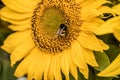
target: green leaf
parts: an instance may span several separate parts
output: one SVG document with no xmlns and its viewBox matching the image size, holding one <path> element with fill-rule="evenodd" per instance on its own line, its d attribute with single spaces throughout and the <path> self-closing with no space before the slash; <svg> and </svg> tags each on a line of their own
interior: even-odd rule
<svg viewBox="0 0 120 80">
<path fill-rule="evenodd" d="M 94 52 L 95 57 L 97 62 L 99 66 L 99 67 L 94 68 L 99 71 L 101 71 L 107 67 L 110 63 L 108 56 L 107 57 L 106 53 L 96 52 Z"/>
<path fill-rule="evenodd" d="M 114 34 L 104 34 L 106 35 L 102 35 L 96 36 L 99 38 L 105 42 L 105 43 L 110 45 L 111 44 L 119 46 L 119 41 L 112 35 Z"/>
<path fill-rule="evenodd" d="M 74 80 L 76 79 L 72 76 L 71 72 L 69 76 L 70 78 L 70 80 Z"/>
<path fill-rule="evenodd" d="M 84 76 L 79 72 L 79 68 L 78 70 L 78 80 L 86 80 Z M 71 72 L 69 76 L 70 78 L 70 80 L 74 80 L 76 79 L 72 76 Z M 62 79 L 65 80 L 65 78 Z"/>
<path fill-rule="evenodd" d="M 0 60 L 0 74 L 2 71 L 2 64 Z"/>
<path fill-rule="evenodd" d="M 110 44 L 109 47 L 109 49 L 104 52 L 108 55 L 108 57 L 112 54 L 113 54 L 114 51 L 119 48 L 119 46 Z"/>
<path fill-rule="evenodd" d="M 15 67 L 13 68 L 10 67 L 10 64 L 9 57 L 6 52 L 1 49 L 0 50 L 0 64 L 1 68 L 0 73 L 0 80 L 16 80 L 16 77 L 13 76 L 14 70 L 15 72 Z"/>
<path fill-rule="evenodd" d="M 0 20 L 0 45 L 4 44 L 3 43 L 3 42 L 8 35 L 13 32 L 13 31 L 7 28 L 7 27 L 10 23 Z"/>
<path fill-rule="evenodd" d="M 109 45 L 110 49 L 109 47 L 109 50 L 105 51 L 108 56 L 110 60 L 110 62 L 112 62 L 120 52 L 120 48 L 118 46 L 114 45 Z"/>
<path fill-rule="evenodd" d="M 112 80 L 120 80 L 120 75 L 118 76 L 113 78 Z"/>
<path fill-rule="evenodd" d="M 120 0 L 108 0 L 111 1 L 113 6 L 114 6 L 120 3 Z"/>
<path fill-rule="evenodd" d="M 95 80 L 95 75 L 96 75 L 93 67 L 89 66 L 89 76 L 88 80 Z"/>
<path fill-rule="evenodd" d="M 88 66 L 89 70 L 89 75 L 88 79 L 84 79 L 86 78 L 78 71 L 78 80 L 95 80 L 95 76 L 94 69 L 90 66 Z"/>
<path fill-rule="evenodd" d="M 112 54 L 109 55 L 109 58 L 111 62 L 116 58 L 119 53 L 120 55 L 120 48 L 115 49 L 112 53 Z"/>
</svg>

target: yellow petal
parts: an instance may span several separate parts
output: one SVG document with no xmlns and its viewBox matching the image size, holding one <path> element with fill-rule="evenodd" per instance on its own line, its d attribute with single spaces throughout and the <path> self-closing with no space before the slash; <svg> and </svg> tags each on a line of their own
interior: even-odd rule
<svg viewBox="0 0 120 80">
<path fill-rule="evenodd" d="M 4 41 L 4 45 L 1 47 L 4 49 L 8 52 L 10 53 L 19 45 L 20 45 L 26 41 L 28 41 L 30 37 L 31 40 L 31 31 L 29 30 L 22 32 L 16 32 L 7 37 L 8 38 Z"/>
<path fill-rule="evenodd" d="M 78 4 L 86 0 L 75 0 L 76 4 Z"/>
<path fill-rule="evenodd" d="M 66 80 L 69 80 L 69 60 L 68 56 L 69 52 L 68 54 L 67 50 L 63 51 L 63 53 L 61 55 L 61 63 L 60 61 L 61 64 L 60 65 L 61 69 L 64 74 L 66 78 Z"/>
<path fill-rule="evenodd" d="M 116 16 L 116 15 L 112 9 L 110 7 L 106 6 L 101 6 L 99 9 L 100 12 L 103 13 L 110 13 L 114 16 Z"/>
<path fill-rule="evenodd" d="M 40 50 L 36 47 L 31 54 L 32 54 L 36 55 L 31 58 L 32 59 L 31 63 L 28 68 L 28 74 L 27 72 L 28 76 L 28 80 L 32 80 L 33 79 L 38 80 L 42 80 L 44 74 L 44 80 L 49 80 L 47 79 L 48 75 L 47 72 L 48 74 L 49 64 L 50 66 L 50 61 L 51 57 L 50 54 L 46 54 L 40 51 L 38 51 Z"/>
<path fill-rule="evenodd" d="M 9 25 L 8 27 L 14 31 L 22 31 L 26 30 L 31 29 L 31 24 L 29 22 L 28 24 L 18 25 Z"/>
<path fill-rule="evenodd" d="M 81 17 L 80 15 L 81 19 L 81 20 L 86 21 L 88 21 L 95 18 L 100 15 L 102 15 L 102 13 L 100 13 L 97 9 L 91 8 L 83 8 L 85 7 L 81 8 Z M 88 15 L 88 13 L 89 13 L 89 14 Z"/>
<path fill-rule="evenodd" d="M 86 48 L 97 51 L 102 51 L 103 50 L 101 45 L 99 41 L 96 36 L 92 33 L 90 33 L 80 32 L 80 34 L 78 38 L 79 43 L 85 48 Z"/>
<path fill-rule="evenodd" d="M 60 57 L 56 54 L 55 56 L 54 53 L 51 57 L 50 65 L 48 75 L 48 80 L 54 80 L 55 77 L 55 80 L 62 80 L 61 72 L 60 67 Z"/>
<path fill-rule="evenodd" d="M 48 80 L 54 80 L 56 73 L 56 64 L 55 60 L 56 62 L 56 57 L 52 56 L 51 57 L 50 66 L 48 74 Z M 59 62 L 58 61 L 58 63 L 59 63 Z"/>
<path fill-rule="evenodd" d="M 60 62 L 60 58 L 63 56 L 60 56 L 56 55 L 56 68 L 55 66 L 56 71 L 55 80 L 62 80 L 61 68 L 59 62 Z"/>
<path fill-rule="evenodd" d="M 117 57 L 108 67 L 98 74 L 98 76 L 109 77 L 113 77 L 120 74 L 120 53 Z"/>
<path fill-rule="evenodd" d="M 31 63 L 28 68 L 28 80 L 32 80 L 33 79 L 38 80 L 42 80 L 43 77 L 45 79 L 43 80 L 48 80 L 48 76 L 49 74 L 48 73 L 51 59 L 51 54 L 47 54 L 40 51 L 38 51 L 40 50 L 36 47 L 32 53 L 36 56 L 34 56 L 30 59 L 33 59 Z M 52 77 L 54 77 L 53 75 Z M 53 69 L 53 66 L 52 67 Z"/>
<path fill-rule="evenodd" d="M 104 0 L 94 0 L 96 1 L 89 5 L 92 7 L 97 8 L 98 8 L 102 6 L 102 5 L 106 3 L 110 3 L 110 1 Z"/>
<path fill-rule="evenodd" d="M 99 18 L 94 18 L 96 19 L 92 19 L 89 23 L 91 23 L 95 25 L 100 26 L 105 23 L 105 21 Z"/>
<path fill-rule="evenodd" d="M 25 75 L 26 73 L 27 75 L 28 68 L 30 65 L 32 61 L 33 63 L 33 61 L 36 57 L 35 52 L 34 54 L 35 50 L 34 48 L 31 53 L 25 58 L 24 59 L 18 66 L 14 74 L 16 77 L 21 77 Z"/>
<path fill-rule="evenodd" d="M 95 33 L 98 35 L 107 34 L 109 33 L 113 33 L 113 28 L 117 26 L 120 26 L 120 16 L 112 18 L 111 18 L 98 28 Z"/>
<path fill-rule="evenodd" d="M 100 43 L 103 50 L 108 50 L 109 49 L 109 45 L 105 44 L 102 40 L 99 40 Z"/>
<path fill-rule="evenodd" d="M 99 27 L 96 25 L 91 23 L 85 22 L 81 25 L 80 29 L 83 31 L 89 31 L 93 32 Z"/>
<path fill-rule="evenodd" d="M 88 64 L 95 67 L 98 67 L 98 65 L 96 61 L 95 57 L 92 50 L 84 49 L 84 53 L 85 59 L 87 63 Z"/>
<path fill-rule="evenodd" d="M 44 80 L 48 80 L 48 74 L 50 63 L 51 58 L 51 54 L 47 54 L 43 53 L 42 56 L 40 55 L 42 60 L 41 61 L 40 63 L 42 64 L 40 66 L 44 68 L 43 71 L 44 69 Z M 38 76 L 36 77 L 39 77 L 39 73 Z M 60 72 L 60 68 L 59 71 Z M 39 64 L 39 63 L 38 62 L 38 64 Z M 43 63 L 44 63 L 44 64 L 43 65 Z M 38 71 L 37 70 L 37 72 L 38 72 Z M 62 74 L 60 74 L 60 75 L 61 75 Z M 36 80 L 37 80 L 37 79 L 36 78 Z"/>
<path fill-rule="evenodd" d="M 86 7 L 94 2 L 96 0 L 84 0 L 84 2 L 79 6 L 83 7 Z"/>
<path fill-rule="evenodd" d="M 112 7 L 112 9 L 113 11 L 119 15 L 120 15 L 120 4 L 118 4 Z"/>
<path fill-rule="evenodd" d="M 105 3 L 109 1 L 103 0 L 86 0 L 87 5 L 84 7 L 90 8 L 90 7 L 94 8 L 98 8 Z"/>
<path fill-rule="evenodd" d="M 39 55 L 42 53 L 39 53 L 37 46 L 31 53 L 31 55 L 34 54 L 34 56 L 30 58 L 32 59 L 32 60 L 29 66 L 24 66 L 29 68 L 27 68 L 28 80 L 31 80 L 36 78 L 35 71 L 36 73 L 36 70 L 40 70 L 41 67 L 39 65 L 39 69 L 38 69 L 37 65 L 38 66 L 40 58 L 39 59 Z M 42 68 L 42 73 L 40 74 L 39 75 L 40 78 L 42 78 L 43 73 L 43 69 Z M 30 55 L 30 54 L 29 53 L 29 55 Z"/>
<path fill-rule="evenodd" d="M 72 48 L 71 53 L 70 53 L 73 61 L 76 65 L 76 67 L 77 65 L 80 71 L 85 77 L 87 80 L 88 76 L 88 70 L 87 63 L 86 63 L 84 54 L 82 49 L 83 49 L 78 42 L 75 41 L 72 45 L 71 48 Z"/>
<path fill-rule="evenodd" d="M 28 54 L 29 54 L 29 53 L 34 47 L 35 46 L 33 40 L 29 38 L 29 39 L 30 40 L 26 41 L 20 45 L 16 47 L 14 51 L 12 53 L 10 57 L 11 59 L 11 65 L 12 67 L 15 63 L 23 58 Z M 28 47 L 28 45 L 29 45 L 29 46 Z"/>
<path fill-rule="evenodd" d="M 120 42 L 120 26 L 116 26 L 115 28 L 114 26 L 114 32 L 113 33 L 117 40 L 118 39 Z"/>
<path fill-rule="evenodd" d="M 30 18 L 24 20 L 18 21 L 19 20 L 14 20 L 7 18 L 3 16 L 2 15 L 2 19 L 5 21 L 7 21 L 13 24 L 18 25 L 28 24 L 32 21 L 31 20 Z"/>
<path fill-rule="evenodd" d="M 13 10 L 17 12 L 23 13 L 32 12 L 35 7 L 37 4 L 37 3 L 41 1 L 42 0 L 2 0 L 3 3 L 8 7 Z"/>
<path fill-rule="evenodd" d="M 19 21 L 31 18 L 32 13 L 23 13 L 25 14 L 21 13 L 18 13 L 12 10 L 7 7 L 3 7 L 1 10 L 1 19 L 5 20 L 3 19 L 5 18 L 13 20 L 16 20 L 14 21 L 18 20 Z"/>
<path fill-rule="evenodd" d="M 70 72 L 73 76 L 75 79 L 76 80 L 78 80 L 78 74 L 77 67 L 74 63 L 72 59 L 72 56 L 70 55 L 70 51 L 68 54 L 70 66 Z"/>
<path fill-rule="evenodd" d="M 80 52 L 82 49 L 80 48 L 79 49 L 77 48 L 78 49 L 77 51 L 75 49 L 76 48 L 74 43 L 74 44 L 71 46 L 72 49 L 70 50 L 70 55 L 75 65 L 81 68 L 83 68 L 83 66 L 82 67 L 80 63 L 81 63 L 81 61 L 83 61 L 83 59 L 84 57 L 83 57 L 83 53 L 82 52 L 80 53 Z M 81 54 L 81 56 L 76 56 Z M 77 53 L 76 53 L 77 52 Z M 81 58 L 82 57 L 82 58 Z"/>
</svg>

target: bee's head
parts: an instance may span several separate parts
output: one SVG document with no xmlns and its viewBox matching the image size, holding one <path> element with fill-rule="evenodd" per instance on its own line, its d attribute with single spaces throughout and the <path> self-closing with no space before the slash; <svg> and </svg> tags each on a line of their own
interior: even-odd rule
<svg viewBox="0 0 120 80">
<path fill-rule="evenodd" d="M 65 24 L 61 24 L 60 26 L 60 30 L 61 29 L 67 30 L 67 26 Z"/>
</svg>

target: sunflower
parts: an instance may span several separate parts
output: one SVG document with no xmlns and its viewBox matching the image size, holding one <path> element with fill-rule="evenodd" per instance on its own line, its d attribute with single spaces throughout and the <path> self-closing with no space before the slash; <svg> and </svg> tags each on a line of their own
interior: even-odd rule
<svg viewBox="0 0 120 80">
<path fill-rule="evenodd" d="M 96 29 L 104 23 L 104 21 L 98 18 L 105 10 L 104 11 L 105 6 L 101 6 L 108 1 L 104 0 L 41 0 L 7 0 L 2 0 L 2 1 L 6 6 L 1 9 L 1 19 L 7 21 L 11 23 L 8 27 L 14 31 L 16 31 L 14 33 L 7 37 L 2 48 L 10 53 L 11 65 L 12 67 L 16 62 L 21 61 L 16 70 L 14 75 L 18 77 L 19 77 L 23 76 L 27 74 L 29 80 L 35 79 L 36 80 L 41 80 L 42 78 L 45 80 L 62 80 L 62 76 L 61 73 L 65 75 L 66 80 L 69 80 L 69 74 L 72 74 L 75 79 L 76 80 L 78 79 L 78 76 L 77 71 L 79 70 L 84 76 L 87 80 L 89 71 L 87 65 L 93 66 L 94 67 L 98 67 L 93 51 L 99 51 L 103 52 L 103 50 L 105 50 L 109 48 L 104 42 L 96 37 L 94 33 Z"/>
<path fill-rule="evenodd" d="M 117 16 L 112 18 L 111 18 L 107 20 L 105 24 L 101 25 L 96 31 L 97 36 L 98 35 L 102 35 L 112 33 L 117 40 L 120 41 L 120 4 L 118 4 L 116 5 L 111 8 L 113 10 L 111 11 L 117 14 Z M 101 72 L 97 75 L 99 76 L 110 77 L 112 77 L 116 76 L 120 74 L 120 54 L 119 54 L 112 63 Z"/>
<path fill-rule="evenodd" d="M 120 4 L 116 4 L 118 5 L 113 6 L 111 9 L 112 12 L 118 16 L 111 18 L 107 20 L 105 24 L 101 25 L 96 31 L 95 33 L 98 35 L 102 35 L 106 34 L 113 33 L 113 35 L 114 35 L 116 39 L 120 41 L 120 9 L 119 11 L 120 7 Z"/>
</svg>

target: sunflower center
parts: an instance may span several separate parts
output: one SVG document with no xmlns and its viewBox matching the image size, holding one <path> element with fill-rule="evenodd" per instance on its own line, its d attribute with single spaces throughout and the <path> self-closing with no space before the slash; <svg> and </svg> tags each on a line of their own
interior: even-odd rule
<svg viewBox="0 0 120 80">
<path fill-rule="evenodd" d="M 60 25 L 60 24 L 64 23 L 65 19 L 65 18 L 62 12 L 56 8 L 54 7 L 49 8 L 48 10 L 44 11 L 44 13 L 42 17 L 41 18 L 41 23 L 44 27 L 43 26 L 43 30 L 45 30 L 46 35 L 51 36 L 49 37 L 53 37 L 57 35 L 56 34 Z"/>
<path fill-rule="evenodd" d="M 76 4 L 75 4 L 74 0 L 43 0 L 42 2 L 38 3 L 38 4 L 35 9 L 33 13 L 32 20 L 32 31 L 33 39 L 37 47 L 42 51 L 48 53 L 58 53 L 66 49 L 70 48 L 73 41 L 76 40 L 79 34 L 80 29 L 79 28 L 81 24 L 80 15 L 80 6 Z"/>
</svg>

